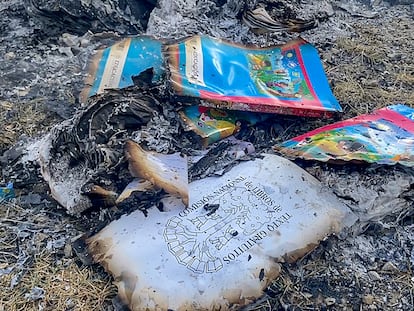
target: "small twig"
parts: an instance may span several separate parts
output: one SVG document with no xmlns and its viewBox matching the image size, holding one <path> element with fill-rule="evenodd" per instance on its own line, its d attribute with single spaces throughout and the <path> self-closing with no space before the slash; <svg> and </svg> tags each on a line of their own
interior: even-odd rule
<svg viewBox="0 0 414 311">
<path fill-rule="evenodd" d="M 15 257 L 13 258 L 18 259 L 18 256 L 12 253 L 0 251 L 1 256 L 2 255 Z"/>
<path fill-rule="evenodd" d="M 2 218 L 4 219 L 0 219 L 0 222 L 11 222 L 24 224 L 36 226 L 40 226 L 40 225 L 35 223 L 24 221 L 22 221 L 14 219 L 6 218 Z"/>
</svg>

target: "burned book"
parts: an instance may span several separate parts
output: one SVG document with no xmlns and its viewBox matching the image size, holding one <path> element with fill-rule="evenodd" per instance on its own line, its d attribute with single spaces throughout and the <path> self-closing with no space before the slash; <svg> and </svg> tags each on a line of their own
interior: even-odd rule
<svg viewBox="0 0 414 311">
<path fill-rule="evenodd" d="M 170 43 L 144 36 L 125 39 L 103 50 L 98 51 L 91 59 L 91 64 L 85 88 L 81 95 L 81 101 L 85 102 L 88 97 L 111 88 L 123 88 L 134 84 L 133 77 L 138 76 L 146 70 L 153 69 L 153 75 L 149 81 L 156 83 L 164 83 L 171 91 L 171 96 L 173 100 L 189 103 L 195 103 L 208 107 L 233 110 L 284 114 L 313 117 L 331 117 L 343 110 L 331 91 L 317 51 L 311 44 L 301 39 L 290 41 L 282 45 L 265 48 L 254 46 L 246 46 L 207 36 L 195 36 Z"/>
<path fill-rule="evenodd" d="M 156 139 L 157 148 L 167 154 L 174 151 L 170 135 L 179 133 L 179 129 L 166 120 L 162 112 L 163 108 L 154 92 L 137 88 L 130 90 L 113 91 L 101 96 L 97 96 L 89 101 L 89 106 L 79 112 L 72 118 L 54 127 L 49 134 L 45 136 L 39 144 L 39 160 L 43 178 L 48 182 L 53 197 L 71 214 L 76 215 L 93 206 L 89 196 L 107 195 L 108 200 L 102 200 L 107 203 L 116 201 L 117 194 L 121 193 L 125 186 L 137 176 L 129 173 L 127 160 L 124 156 L 126 146 L 130 140 L 142 143 L 149 149 Z M 166 122 L 164 137 L 153 138 L 156 130 L 160 134 L 159 122 Z"/>
<path fill-rule="evenodd" d="M 197 106 L 186 106 L 179 113 L 184 125 L 185 130 L 189 131 L 194 141 L 198 142 L 205 147 L 222 139 L 246 130 L 257 123 L 264 121 L 270 118 L 271 114 L 266 114 L 243 111 L 235 111 Z"/>
<path fill-rule="evenodd" d="M 377 110 L 370 114 L 361 115 L 354 118 L 331 124 L 293 138 L 274 147 L 279 152 L 289 158 L 302 158 L 308 160 L 316 160 L 326 162 L 345 163 L 343 162 L 372 163 L 392 165 L 399 164 L 410 167 L 414 167 L 414 108 L 400 104 L 390 106 Z"/>
<path fill-rule="evenodd" d="M 331 91 L 316 49 L 312 45 L 301 39 L 294 40 L 282 45 L 265 48 L 260 48 L 253 46 L 245 46 L 219 39 L 206 36 L 195 36 L 167 46 L 168 67 L 171 73 L 171 82 L 174 92 L 179 96 L 197 98 L 202 106 L 226 109 L 270 113 L 288 114 L 300 116 L 331 117 L 342 110 Z"/>
<path fill-rule="evenodd" d="M 136 84 L 134 79 L 146 72 L 150 73 L 147 83 L 159 83 L 163 78 L 165 74 L 164 61 L 161 50 L 162 48 L 162 41 L 146 36 L 139 36 L 124 39 L 104 49 L 97 50 L 94 55 L 90 57 L 88 73 L 86 77 L 85 86 L 80 95 L 81 102 L 87 102 L 88 98 L 94 95 L 103 93 L 104 89 L 120 89 L 132 86 Z"/>
<path fill-rule="evenodd" d="M 275 155 L 263 155 L 263 158 L 241 163 L 221 177 L 210 177 L 189 183 L 190 203 L 187 209 L 180 200 L 165 197 L 162 211 L 154 207 L 147 210 L 146 216 L 140 211 L 136 211 L 111 223 L 100 232 L 86 240 L 89 251 L 95 261 L 104 266 L 114 277 L 120 298 L 132 310 L 183 310 L 188 309 L 211 310 L 216 309 L 225 310 L 246 305 L 261 296 L 264 290 L 280 273 L 280 262 L 294 262 L 317 246 L 320 241 L 354 223 L 355 218 L 348 208 L 328 190 L 324 189 L 316 179 L 291 162 Z M 177 294 L 177 287 L 183 289 Z"/>
</svg>

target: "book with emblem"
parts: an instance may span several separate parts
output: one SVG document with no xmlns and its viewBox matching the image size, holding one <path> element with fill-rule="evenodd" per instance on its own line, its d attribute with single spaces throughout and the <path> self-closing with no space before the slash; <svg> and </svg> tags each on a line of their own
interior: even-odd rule
<svg viewBox="0 0 414 311">
<path fill-rule="evenodd" d="M 181 199 L 171 197 L 163 200 L 163 209 L 154 207 L 147 210 L 145 214 L 138 210 L 111 223 L 101 231 L 87 240 L 88 249 L 94 260 L 102 265 L 114 276 L 120 298 L 133 310 L 224 310 L 245 305 L 262 295 L 264 289 L 280 274 L 280 262 L 293 262 L 309 252 L 330 234 L 337 233 L 355 221 L 355 217 L 345 205 L 338 200 L 334 194 L 322 186 L 320 182 L 289 160 L 273 155 L 265 155 L 260 159 L 241 163 L 221 177 L 210 177 L 189 183 L 190 203 L 186 209 Z"/>
</svg>

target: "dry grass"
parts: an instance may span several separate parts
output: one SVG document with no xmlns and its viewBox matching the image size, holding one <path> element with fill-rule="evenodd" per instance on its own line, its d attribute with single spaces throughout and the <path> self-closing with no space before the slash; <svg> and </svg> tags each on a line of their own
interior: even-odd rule
<svg viewBox="0 0 414 311">
<path fill-rule="evenodd" d="M 414 106 L 414 34 L 412 30 L 412 20 L 402 19 L 394 20 L 384 28 L 369 24 L 365 21 L 354 25 L 356 35 L 352 37 L 344 37 L 337 40 L 332 52 L 336 60 L 327 67 L 327 72 L 333 86 L 333 92 L 345 109 L 344 118 L 370 112 L 374 110 L 392 104 L 401 103 Z"/>
<path fill-rule="evenodd" d="M 265 311 L 285 309 L 285 307 L 293 304 L 297 310 L 332 310 L 356 310 L 357 307 L 360 310 L 408 310 L 401 306 L 403 299 L 407 303 L 412 306 L 414 302 L 414 279 L 411 271 L 403 272 L 378 272 L 383 281 L 379 282 L 375 282 L 357 274 L 349 273 L 342 273 L 336 277 L 332 277 L 332 271 L 338 270 L 338 265 L 331 266 L 331 259 L 318 258 L 320 259 L 305 260 L 307 263 L 299 264 L 300 268 L 291 270 L 296 272 L 294 276 L 289 270 L 283 269 L 282 275 L 270 285 L 270 290 L 274 289 L 275 296 L 245 311 L 258 310 Z M 267 307 L 278 303 L 279 309 Z M 371 296 L 371 302 L 367 297 Z"/>
<path fill-rule="evenodd" d="M 13 274 L 2 277 L 0 284 L 0 310 L 8 310 L 12 311 L 23 310 L 104 310 L 110 300 L 116 293 L 116 288 L 111 283 L 110 279 L 97 276 L 98 274 L 92 269 L 87 267 L 79 268 L 74 261 L 70 259 L 57 261 L 49 252 L 43 252 L 35 256 L 32 267 L 28 269 L 19 284 L 20 285 L 13 288 L 9 287 Z M 29 295 L 32 289 L 37 287 L 43 289 L 45 297 L 37 299 L 31 299 Z"/>
<path fill-rule="evenodd" d="M 66 234 L 64 230 L 68 228 L 69 222 L 61 223 L 60 219 L 52 214 L 47 214 L 42 211 L 24 209 L 17 204 L 0 202 L 0 269 L 13 269 L 7 273 L 1 274 L 0 281 L 0 310 L 10 311 L 25 310 L 107 310 L 111 304 L 111 300 L 116 294 L 116 288 L 112 283 L 111 278 L 103 272 L 101 268 L 97 266 L 90 267 L 84 266 L 79 267 L 70 250 L 65 253 L 48 248 L 46 243 Z M 30 296 L 31 291 L 40 288 L 40 296 Z"/>
<path fill-rule="evenodd" d="M 0 153 L 13 145 L 22 134 L 31 137 L 35 135 L 49 127 L 53 118 L 51 118 L 50 113 L 46 113 L 43 109 L 42 99 L 34 100 L 27 102 L 17 103 L 6 101 L 0 101 Z"/>
</svg>

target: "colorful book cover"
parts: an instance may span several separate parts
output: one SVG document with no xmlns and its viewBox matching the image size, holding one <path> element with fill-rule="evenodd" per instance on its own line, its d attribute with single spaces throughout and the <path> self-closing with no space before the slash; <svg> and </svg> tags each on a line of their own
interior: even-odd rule
<svg viewBox="0 0 414 311">
<path fill-rule="evenodd" d="M 328 117 L 342 110 L 331 91 L 316 49 L 308 43 L 301 39 L 293 41 L 281 46 L 274 46 L 267 48 L 257 48 L 238 45 L 221 40 L 205 36 L 195 36 L 166 47 L 173 88 L 178 95 L 202 98 L 202 105 L 219 108 L 260 112 L 290 114 L 303 116 Z"/>
<path fill-rule="evenodd" d="M 186 129 L 194 132 L 199 138 L 203 146 L 205 146 L 237 133 L 241 128 L 249 126 L 265 120 L 271 115 L 267 114 L 263 114 L 244 111 L 237 111 L 225 110 L 200 106 L 188 106 L 179 112 L 182 119 L 186 126 Z"/>
<path fill-rule="evenodd" d="M 153 68 L 154 75 L 152 79 L 154 83 L 161 81 L 165 71 L 163 64 L 164 60 L 162 53 L 162 42 L 147 36 L 133 37 L 127 38 L 107 48 L 97 51 L 95 55 L 91 58 L 88 75 L 86 81 L 86 85 L 80 96 L 81 102 L 86 102 L 87 98 L 96 94 L 100 94 L 106 89 L 119 88 L 119 89 L 134 85 L 133 78 L 148 69 Z"/>
<path fill-rule="evenodd" d="M 275 150 L 290 158 L 303 158 L 309 160 L 329 161 L 334 162 L 352 161 L 385 164 L 394 164 L 398 163 L 410 167 L 414 167 L 414 109 L 404 105 L 392 105 L 378 110 L 371 114 L 363 115 L 347 120 L 329 125 L 320 128 L 289 140 L 279 145 L 275 146 Z"/>
</svg>

